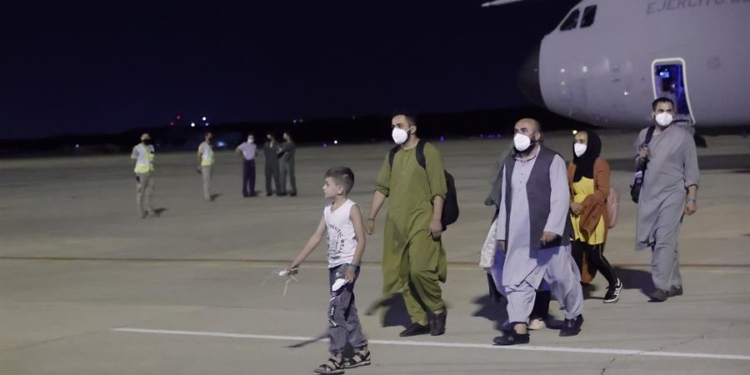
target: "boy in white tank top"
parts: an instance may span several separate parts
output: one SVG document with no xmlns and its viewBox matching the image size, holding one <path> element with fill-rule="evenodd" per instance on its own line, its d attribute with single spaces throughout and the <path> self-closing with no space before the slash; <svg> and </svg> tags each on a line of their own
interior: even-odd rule
<svg viewBox="0 0 750 375">
<path fill-rule="evenodd" d="M 370 365 L 370 353 L 358 317 L 353 290 L 359 272 L 360 264 L 365 247 L 364 228 L 361 211 L 358 205 L 347 197 L 354 184 L 354 175 L 350 168 L 340 167 L 328 170 L 324 176 L 324 195 L 326 199 L 333 199 L 332 203 L 326 205 L 318 227 L 294 261 L 289 266 L 286 271 L 290 272 L 298 267 L 317 246 L 327 231 L 329 274 L 329 281 L 331 288 L 331 297 L 329 306 L 330 340 L 330 357 L 328 361 L 317 368 L 315 372 L 321 374 L 344 374 L 344 369 Z M 343 359 L 344 348 L 348 342 L 356 351 L 352 358 Z"/>
</svg>

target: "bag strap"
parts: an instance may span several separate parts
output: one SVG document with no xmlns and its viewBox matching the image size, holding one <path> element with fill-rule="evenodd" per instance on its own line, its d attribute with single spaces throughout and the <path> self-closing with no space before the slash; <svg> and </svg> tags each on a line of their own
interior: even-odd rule
<svg viewBox="0 0 750 375">
<path fill-rule="evenodd" d="M 424 149 L 426 142 L 425 140 L 421 139 L 418 142 L 416 155 L 418 163 L 424 169 L 426 169 L 426 159 L 424 153 Z"/>
<path fill-rule="evenodd" d="M 647 145 L 649 144 L 652 138 L 655 128 L 655 127 L 653 124 L 652 126 L 648 128 L 646 135 L 644 144 Z"/>
<path fill-rule="evenodd" d="M 648 145 L 652 139 L 653 134 L 655 129 L 655 125 L 653 125 L 648 128 L 645 138 L 644 143 L 644 145 Z M 647 168 L 648 160 L 646 160 L 643 165 L 639 168 L 639 171 L 644 172 L 645 172 Z"/>
<path fill-rule="evenodd" d="M 389 163 L 392 167 L 393 163 L 393 162 L 396 152 L 398 152 L 401 146 L 399 145 L 395 146 L 389 151 Z"/>
<path fill-rule="evenodd" d="M 426 169 L 426 159 L 424 153 L 424 148 L 427 141 L 420 139 L 416 147 L 416 157 L 418 162 L 421 167 Z M 389 163 L 392 167 L 395 154 L 401 149 L 401 145 L 397 145 L 392 148 L 389 152 Z"/>
</svg>

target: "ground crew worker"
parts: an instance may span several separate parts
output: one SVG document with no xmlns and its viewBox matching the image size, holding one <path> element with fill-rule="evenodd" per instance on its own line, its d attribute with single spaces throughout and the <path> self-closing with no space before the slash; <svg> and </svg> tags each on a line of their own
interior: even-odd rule
<svg viewBox="0 0 750 375">
<path fill-rule="evenodd" d="M 212 132 L 207 132 L 204 137 L 205 140 L 199 146 L 197 156 L 199 166 L 198 168 L 201 173 L 203 181 L 203 189 L 204 199 L 208 201 L 212 201 L 211 189 L 212 169 L 214 162 L 214 155 L 211 144 L 212 138 Z"/>
<path fill-rule="evenodd" d="M 154 179 L 153 174 L 154 170 L 153 163 L 155 150 L 151 143 L 151 139 L 149 133 L 144 133 L 141 137 L 141 142 L 132 148 L 131 159 L 136 160 L 134 171 L 136 175 L 137 186 L 137 205 L 138 213 L 141 218 L 145 218 L 149 214 L 156 216 L 158 215 L 153 206 L 153 201 Z M 148 209 L 145 211 L 143 205 L 144 195 L 145 195 Z"/>
</svg>

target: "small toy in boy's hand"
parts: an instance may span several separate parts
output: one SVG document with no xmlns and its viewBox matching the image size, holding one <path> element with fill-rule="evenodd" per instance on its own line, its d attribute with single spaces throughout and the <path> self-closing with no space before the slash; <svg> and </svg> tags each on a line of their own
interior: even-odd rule
<svg viewBox="0 0 750 375">
<path fill-rule="evenodd" d="M 281 270 L 273 270 L 274 275 L 265 279 L 262 284 L 263 286 L 271 278 L 275 276 L 282 277 L 287 277 L 287 278 L 282 296 L 284 298 L 287 292 L 289 283 L 293 281 L 297 282 L 298 280 L 293 276 L 298 274 L 298 268 L 294 268 L 290 270 L 285 269 Z"/>
</svg>

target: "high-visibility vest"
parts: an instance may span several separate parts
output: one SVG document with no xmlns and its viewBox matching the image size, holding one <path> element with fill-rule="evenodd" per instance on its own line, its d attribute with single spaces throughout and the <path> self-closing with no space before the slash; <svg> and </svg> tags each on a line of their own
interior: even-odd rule
<svg viewBox="0 0 750 375">
<path fill-rule="evenodd" d="M 135 146 L 138 154 L 134 171 L 140 174 L 152 172 L 154 171 L 153 163 L 154 159 L 154 149 L 153 145 L 147 146 L 142 143 Z"/>
<path fill-rule="evenodd" d="M 201 166 L 212 166 L 213 164 L 213 152 L 212 148 L 208 143 L 204 142 L 203 142 L 201 146 L 203 147 L 203 150 L 201 162 Z"/>
</svg>

